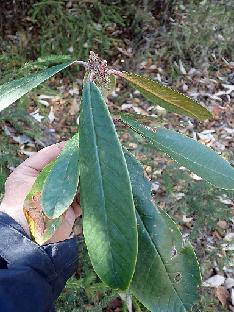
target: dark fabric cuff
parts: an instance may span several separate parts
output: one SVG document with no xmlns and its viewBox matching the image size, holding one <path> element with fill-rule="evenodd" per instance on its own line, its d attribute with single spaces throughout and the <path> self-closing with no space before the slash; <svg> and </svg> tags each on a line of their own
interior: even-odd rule
<svg viewBox="0 0 234 312">
<path fill-rule="evenodd" d="M 16 267 L 21 268 L 28 267 L 40 274 L 51 286 L 53 290 L 54 298 L 57 298 L 64 287 L 67 280 L 75 271 L 78 264 L 78 246 L 76 238 L 72 238 L 62 242 L 58 243 L 41 246 L 32 241 L 18 223 L 7 214 L 0 212 L 0 257 L 7 262 L 7 266 L 9 270 Z"/>
<path fill-rule="evenodd" d="M 63 289 L 66 282 L 74 273 L 78 266 L 78 246 L 76 238 L 72 238 L 55 244 L 49 244 L 42 247 L 53 262 L 54 267 L 57 274 L 57 277 L 51 282 L 57 286 L 53 288 L 56 299 L 60 293 Z"/>
</svg>

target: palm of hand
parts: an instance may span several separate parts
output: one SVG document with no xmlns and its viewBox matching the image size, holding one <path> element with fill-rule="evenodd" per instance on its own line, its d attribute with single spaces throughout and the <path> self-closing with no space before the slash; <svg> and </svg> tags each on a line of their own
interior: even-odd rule
<svg viewBox="0 0 234 312">
<path fill-rule="evenodd" d="M 60 152 L 64 145 L 64 142 L 60 142 L 62 143 L 52 145 L 43 149 L 31 157 L 29 158 L 13 171 L 13 172 L 8 178 L 5 187 L 5 194 L 2 202 L 0 206 L 0 210 L 6 213 L 19 223 L 27 233 L 29 233 L 29 229 L 23 210 L 24 201 L 34 182 L 37 176 L 44 167 L 58 156 Z M 52 238 L 47 243 L 52 243 L 65 240 L 69 238 L 76 218 L 80 216 L 81 212 L 79 204 L 76 197 L 71 206 L 65 214 L 63 222 Z"/>
</svg>

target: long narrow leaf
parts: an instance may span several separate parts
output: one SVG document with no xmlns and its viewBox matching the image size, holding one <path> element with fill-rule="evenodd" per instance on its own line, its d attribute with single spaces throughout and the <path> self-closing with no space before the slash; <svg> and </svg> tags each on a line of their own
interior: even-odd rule
<svg viewBox="0 0 234 312">
<path fill-rule="evenodd" d="M 43 189 L 41 200 L 41 205 L 44 212 L 48 218 L 52 219 L 57 218 L 61 215 L 68 209 L 72 202 L 76 194 L 79 180 L 78 168 L 79 162 L 79 136 L 80 135 L 76 134 L 68 141 L 60 154 L 55 162 L 53 167 L 47 177 L 44 184 Z"/>
<path fill-rule="evenodd" d="M 106 284 L 115 289 L 119 289 L 123 290 L 128 288 L 134 272 L 136 262 L 137 250 L 137 235 L 135 211 L 131 189 L 130 181 L 124 156 L 110 115 L 107 107 L 99 90 L 93 82 L 88 82 L 84 85 L 82 107 L 80 117 L 80 185 L 81 206 L 83 209 L 83 223 L 85 240 L 94 269 L 102 280 Z"/>
<path fill-rule="evenodd" d="M 74 63 L 74 61 L 70 61 L 65 63 L 54 66 L 42 71 L 20 79 L 14 80 L 5 84 L 0 86 L 0 111 L 1 111 L 13 103 L 18 99 L 43 82 L 62 70 Z"/>
<path fill-rule="evenodd" d="M 150 100 L 155 104 L 159 105 L 165 108 L 166 110 L 180 114 L 181 114 L 202 120 L 207 119 L 212 117 L 212 114 L 203 106 L 196 101 L 188 97 L 183 94 L 176 91 L 153 80 L 146 77 L 130 73 L 124 72 L 120 75 L 133 85 L 132 86 L 141 92 L 143 96 L 144 96 Z"/>
<path fill-rule="evenodd" d="M 164 152 L 176 161 L 207 181 L 212 184 L 220 188 L 230 190 L 234 189 L 234 170 L 231 165 L 214 151 L 202 144 L 201 144 L 196 141 L 174 131 L 163 128 L 158 128 L 154 129 L 146 127 L 135 121 L 127 117 L 122 117 L 123 121 L 127 123 L 132 129 L 144 137 L 151 145 L 151 146 Z"/>
<path fill-rule="evenodd" d="M 173 312 L 178 311 L 182 312 L 189 311 L 193 305 L 198 299 L 198 287 L 200 283 L 200 273 L 198 263 L 192 247 L 188 242 L 184 243 L 181 234 L 172 220 L 165 212 L 156 208 L 152 202 L 150 182 L 145 178 L 143 168 L 138 161 L 136 161 L 132 155 L 125 151 L 125 159 L 126 159 L 131 181 L 135 205 L 137 211 L 138 229 L 138 256 L 136 268 L 130 289 L 137 298 L 152 312 Z"/>
</svg>

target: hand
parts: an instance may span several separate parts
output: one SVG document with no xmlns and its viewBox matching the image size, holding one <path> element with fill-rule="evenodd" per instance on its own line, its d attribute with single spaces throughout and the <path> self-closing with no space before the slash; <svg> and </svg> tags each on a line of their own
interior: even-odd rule
<svg viewBox="0 0 234 312">
<path fill-rule="evenodd" d="M 8 214 L 19 223 L 29 235 L 29 228 L 23 211 L 23 207 L 24 201 L 34 182 L 37 176 L 44 167 L 53 160 L 57 158 L 65 144 L 65 141 L 57 144 L 52 145 L 41 150 L 34 155 L 29 158 L 16 168 L 13 172 L 8 178 L 5 185 L 5 193 L 4 197 L 0 206 L 0 210 Z M 46 243 L 52 243 L 62 241 L 69 238 L 75 221 L 81 214 L 79 203 L 77 201 L 76 197 L 71 206 L 66 213 L 62 224 L 51 239 Z"/>
</svg>

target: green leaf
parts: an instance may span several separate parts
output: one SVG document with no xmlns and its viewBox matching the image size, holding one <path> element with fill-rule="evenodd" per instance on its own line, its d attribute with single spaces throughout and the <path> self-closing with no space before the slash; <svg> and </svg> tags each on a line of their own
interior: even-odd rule
<svg viewBox="0 0 234 312">
<path fill-rule="evenodd" d="M 144 96 L 150 100 L 154 103 L 161 106 L 167 110 L 173 112 L 184 115 L 199 119 L 200 120 L 204 120 L 212 117 L 212 114 L 204 107 L 196 101 L 188 97 L 183 94 L 176 91 L 153 80 L 146 77 L 130 73 L 124 72 L 120 76 L 124 78 L 129 82 L 130 82 L 132 86 L 141 92 L 143 96 Z"/>
<path fill-rule="evenodd" d="M 59 227 L 62 224 L 63 218 L 62 216 L 53 220 L 48 219 L 42 211 L 40 203 L 42 190 L 46 179 L 52 169 L 53 165 L 54 165 L 55 161 L 53 161 L 45 167 L 37 177 L 35 181 L 31 190 L 26 197 L 23 208 L 27 221 L 28 221 L 30 233 L 32 237 L 38 244 L 42 245 L 53 236 L 55 232 Z"/>
<path fill-rule="evenodd" d="M 172 219 L 162 210 L 157 209 L 152 202 L 151 193 L 151 185 L 145 177 L 143 168 L 137 160 L 129 153 L 125 151 L 125 159 L 126 159 L 131 181 L 135 205 L 137 211 L 138 231 L 138 256 L 136 268 L 130 289 L 137 298 L 144 304 L 146 308 L 153 312 L 178 312 L 176 311 L 184 312 L 189 310 L 198 299 L 198 289 L 201 279 L 198 263 L 195 255 L 190 243 L 183 241 L 182 236 Z"/>
<path fill-rule="evenodd" d="M 30 75 L 30 76 L 15 80 L 12 81 L 0 86 L 0 111 L 1 111 L 13 103 L 18 99 L 37 86 L 57 73 L 74 63 L 76 61 L 71 61 L 58 65 L 54 66 L 42 71 L 35 74 Z"/>
<path fill-rule="evenodd" d="M 57 218 L 65 212 L 69 207 L 73 201 L 76 194 L 79 180 L 78 163 L 79 165 L 79 136 L 80 135 L 76 134 L 67 142 L 65 146 L 62 150 L 49 174 L 46 179 L 44 185 L 41 200 L 41 205 L 43 210 L 45 214 L 48 218 L 53 219 Z"/>
<path fill-rule="evenodd" d="M 144 137 L 151 145 L 153 147 L 162 151 L 179 163 L 210 183 L 220 188 L 230 190 L 234 189 L 234 170 L 231 165 L 214 151 L 202 144 L 201 144 L 194 140 L 176 132 L 163 128 L 159 128 L 153 129 L 142 125 L 136 121 L 129 118 L 123 117 L 123 121 L 127 123 L 132 129 Z"/>
<path fill-rule="evenodd" d="M 113 288 L 123 290 L 128 288 L 133 275 L 136 261 L 137 251 L 137 233 L 135 212 L 129 177 L 125 160 L 110 114 L 99 90 L 93 82 L 87 82 L 84 86 L 81 112 L 80 117 L 80 186 L 81 206 L 83 209 L 83 224 L 85 240 L 94 269 L 104 283 Z"/>
</svg>

